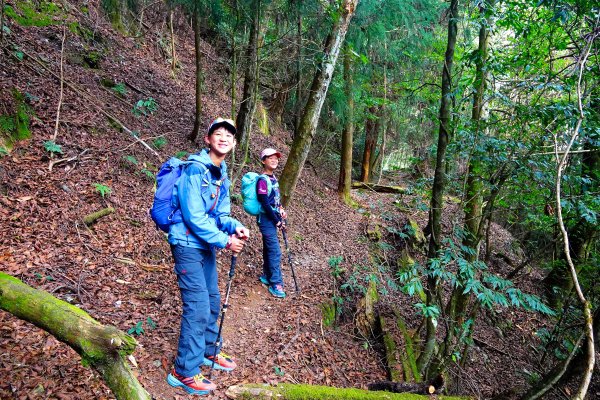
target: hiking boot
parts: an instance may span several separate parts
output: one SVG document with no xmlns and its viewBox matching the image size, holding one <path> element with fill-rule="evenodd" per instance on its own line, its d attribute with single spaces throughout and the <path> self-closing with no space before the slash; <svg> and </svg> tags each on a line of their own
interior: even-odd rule
<svg viewBox="0 0 600 400">
<path fill-rule="evenodd" d="M 216 357 L 214 361 L 214 369 L 222 370 L 228 372 L 233 370 L 237 365 L 230 356 L 222 352 L 220 352 Z M 205 356 L 204 358 L 203 365 L 211 367 L 213 364 L 213 356 Z"/>
<path fill-rule="evenodd" d="M 283 290 L 283 286 L 280 284 L 275 285 L 269 286 L 269 292 L 275 297 L 280 298 L 284 298 L 286 297 L 286 293 Z"/>
<path fill-rule="evenodd" d="M 168 375 L 167 380 L 168 384 L 174 387 L 182 387 L 187 393 L 197 395 L 207 395 L 212 390 L 216 389 L 216 385 L 206 378 L 201 374 L 196 375 L 191 377 L 184 377 L 176 373 L 174 368 L 171 373 Z"/>
<path fill-rule="evenodd" d="M 268 286 L 269 286 L 269 282 L 267 278 L 263 275 L 262 274 L 259 278 L 259 280 L 263 285 Z"/>
</svg>

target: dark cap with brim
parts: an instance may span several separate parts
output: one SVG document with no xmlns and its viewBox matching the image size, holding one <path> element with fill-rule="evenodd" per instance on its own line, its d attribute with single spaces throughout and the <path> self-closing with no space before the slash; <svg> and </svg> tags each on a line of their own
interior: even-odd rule
<svg viewBox="0 0 600 400">
<path fill-rule="evenodd" d="M 230 119 L 226 119 L 222 118 L 219 117 L 212 122 L 208 130 L 207 136 L 208 135 L 209 136 L 216 130 L 221 127 L 224 127 L 233 134 L 235 135 L 237 131 L 235 125 L 234 121 Z"/>
</svg>

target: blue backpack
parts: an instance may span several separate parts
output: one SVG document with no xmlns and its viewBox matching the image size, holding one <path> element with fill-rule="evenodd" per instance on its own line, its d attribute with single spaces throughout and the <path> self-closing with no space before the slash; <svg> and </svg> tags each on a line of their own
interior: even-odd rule
<svg viewBox="0 0 600 400">
<path fill-rule="evenodd" d="M 272 185 L 271 181 L 267 175 L 261 175 L 255 172 L 248 172 L 242 177 L 241 186 L 241 193 L 243 201 L 243 208 L 248 214 L 256 216 L 263 212 L 262 207 L 257 197 L 257 186 L 258 178 L 263 177 L 267 180 L 268 193 L 270 193 L 272 189 Z"/>
<path fill-rule="evenodd" d="M 184 168 L 193 161 L 183 161 L 175 157 L 170 157 L 160 168 L 157 174 L 156 179 L 157 185 L 152 207 L 150 210 L 150 216 L 160 230 L 168 233 L 170 225 L 175 223 L 182 222 L 182 215 L 177 205 L 172 203 L 173 188 L 180 177 Z"/>
</svg>

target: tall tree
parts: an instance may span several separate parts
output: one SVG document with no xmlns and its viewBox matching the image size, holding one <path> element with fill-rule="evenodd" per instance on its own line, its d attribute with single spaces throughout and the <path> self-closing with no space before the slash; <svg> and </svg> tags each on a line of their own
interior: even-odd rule
<svg viewBox="0 0 600 400">
<path fill-rule="evenodd" d="M 313 138 L 317 128 L 322 107 L 333 75 L 340 49 L 359 0 L 343 0 L 338 11 L 333 27 L 325 42 L 323 59 L 319 68 L 314 75 L 309 97 L 300 120 L 299 126 L 294 138 L 288 159 L 281 176 L 280 185 L 283 205 L 287 206 L 291 198 L 309 152 Z"/>
<path fill-rule="evenodd" d="M 451 95 L 452 87 L 452 71 L 458 26 L 458 0 L 451 0 L 448 19 L 448 25 L 447 44 L 442 72 L 442 78 L 441 97 L 439 113 L 439 128 L 435 171 L 429 215 L 429 227 L 430 237 L 427 258 L 431 260 L 437 257 L 441 246 L 441 218 L 443 206 L 443 198 L 446 182 L 446 150 L 448 143 L 451 129 L 450 124 L 452 101 Z M 425 346 L 417 361 L 417 366 L 421 372 L 425 372 L 434 352 L 437 322 L 435 315 L 428 315 L 426 319 L 426 331 Z M 438 290 L 438 279 L 430 275 L 427 280 L 426 301 L 427 307 L 436 307 Z"/>
<path fill-rule="evenodd" d="M 196 69 L 195 80 L 195 119 L 193 129 L 188 135 L 188 139 L 193 142 L 197 140 L 200 130 L 202 118 L 202 101 L 203 85 L 202 54 L 200 46 L 201 46 L 201 19 L 200 6 L 199 2 L 194 2 L 193 11 L 193 24 L 194 36 L 195 58 L 195 65 Z"/>
<path fill-rule="evenodd" d="M 349 46 L 346 44 L 344 54 L 344 70 L 345 92 L 347 101 L 346 112 L 346 120 L 343 132 L 342 139 L 341 160 L 338 187 L 338 192 L 342 200 L 348 203 L 350 199 L 350 192 L 352 176 L 352 156 L 354 125 L 354 106 L 353 87 L 352 64 L 352 52 Z"/>
<path fill-rule="evenodd" d="M 248 144 L 253 119 L 256 108 L 259 75 L 258 60 L 258 48 L 260 28 L 261 0 L 252 0 L 252 16 L 250 30 L 246 52 L 246 68 L 245 72 L 243 93 L 239 111 L 236 118 L 237 134 L 236 138 L 242 149 L 246 149 Z"/>
</svg>

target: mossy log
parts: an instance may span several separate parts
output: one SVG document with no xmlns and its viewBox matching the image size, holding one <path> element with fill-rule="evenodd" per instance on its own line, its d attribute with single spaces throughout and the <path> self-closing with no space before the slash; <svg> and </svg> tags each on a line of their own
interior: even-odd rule
<svg viewBox="0 0 600 400">
<path fill-rule="evenodd" d="M 368 338 L 373 337 L 377 327 L 377 315 L 375 310 L 375 306 L 379 298 L 375 281 L 371 281 L 363 298 L 358 301 L 357 310 L 355 318 L 355 325 L 357 329 L 363 337 Z"/>
<path fill-rule="evenodd" d="M 369 391 L 353 388 L 340 388 L 300 384 L 281 384 L 277 386 L 259 385 L 246 384 L 248 385 L 238 385 L 230 387 L 226 392 L 227 397 L 231 399 L 266 399 L 289 400 L 422 400 L 431 399 L 431 396 L 406 393 L 394 393 L 379 391 Z M 463 397 L 438 395 L 434 398 L 438 400 L 468 400 L 470 397 Z"/>
<path fill-rule="evenodd" d="M 395 186 L 390 186 L 375 184 L 360 182 L 353 182 L 351 186 L 353 190 L 354 189 L 366 189 L 377 192 L 382 193 L 388 193 L 403 194 L 407 192 L 407 190 L 405 187 Z"/>
<path fill-rule="evenodd" d="M 87 215 L 83 218 L 84 223 L 88 226 L 92 225 L 98 219 L 111 214 L 115 211 L 113 207 L 109 207 Z"/>
<path fill-rule="evenodd" d="M 118 400 L 150 400 L 151 398 L 134 376 L 127 363 L 127 356 L 133 352 L 137 344 L 136 340 L 132 337 L 112 326 L 104 326 L 92 318 L 89 314 L 75 306 L 54 297 L 46 292 L 32 288 L 19 280 L 5 273 L 0 272 L 0 308 L 23 320 L 27 321 L 50 333 L 59 340 L 73 348 L 81 357 L 84 365 L 91 365 L 101 374 L 105 382 Z"/>
</svg>

